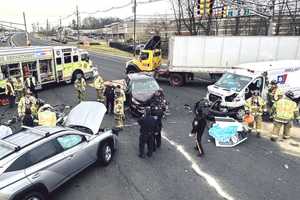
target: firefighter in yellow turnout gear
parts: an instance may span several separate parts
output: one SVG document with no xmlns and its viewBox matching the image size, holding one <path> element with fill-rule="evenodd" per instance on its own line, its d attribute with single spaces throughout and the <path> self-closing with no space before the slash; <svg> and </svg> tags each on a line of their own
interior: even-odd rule
<svg viewBox="0 0 300 200">
<path fill-rule="evenodd" d="M 18 104 L 18 115 L 21 119 L 22 118 L 25 116 L 25 112 L 26 108 L 30 109 L 32 113 L 32 115 L 36 117 L 37 115 L 37 102 L 36 98 L 31 95 L 32 94 L 30 90 L 27 90 L 26 93 L 26 95 L 22 97 L 21 98 Z"/>
<path fill-rule="evenodd" d="M 103 78 L 98 74 L 99 75 L 96 75 L 95 79 L 92 85 L 90 85 L 96 89 L 97 100 L 98 102 L 102 102 L 103 104 L 104 100 L 104 93 L 105 87 Z"/>
<path fill-rule="evenodd" d="M 270 88 L 268 90 L 267 96 L 268 100 L 268 104 L 269 108 L 272 108 L 273 104 L 279 99 L 278 94 L 282 93 L 281 89 L 279 89 L 276 81 L 274 80 L 273 79 L 270 83 Z"/>
<path fill-rule="evenodd" d="M 75 88 L 77 92 L 78 101 L 80 102 L 85 100 L 86 96 L 86 83 L 84 79 L 81 75 L 78 75 L 76 80 L 74 84 Z"/>
<path fill-rule="evenodd" d="M 259 137 L 261 132 L 262 126 L 262 116 L 264 111 L 266 107 L 266 103 L 259 95 L 259 91 L 254 91 L 254 93 L 251 98 L 247 99 L 245 105 L 245 111 L 252 115 L 254 119 L 253 123 L 250 123 L 249 126 L 250 127 L 255 130 L 256 130 L 257 136 L 258 137 Z"/>
<path fill-rule="evenodd" d="M 123 129 L 124 125 L 125 116 L 124 111 L 124 102 L 125 94 L 124 97 L 122 91 L 120 87 L 116 87 L 118 88 L 115 92 L 114 112 L 115 118 L 115 122 L 116 126 L 115 127 L 119 129 Z"/>
<path fill-rule="evenodd" d="M 287 139 L 289 138 L 290 130 L 292 126 L 292 121 L 298 117 L 299 117 L 299 111 L 296 103 L 290 99 L 289 98 L 292 94 L 288 92 L 285 98 L 282 92 L 278 93 L 279 100 L 275 102 L 272 108 L 272 113 L 274 117 L 273 128 L 273 132 L 271 138 L 272 141 L 276 141 L 278 139 L 281 128 L 283 127 L 283 139 Z"/>
<path fill-rule="evenodd" d="M 20 102 L 19 101 L 24 94 L 25 87 L 23 82 L 22 82 L 21 78 L 17 78 L 14 82 L 13 84 L 15 89 L 16 95 L 16 102 Z"/>
</svg>

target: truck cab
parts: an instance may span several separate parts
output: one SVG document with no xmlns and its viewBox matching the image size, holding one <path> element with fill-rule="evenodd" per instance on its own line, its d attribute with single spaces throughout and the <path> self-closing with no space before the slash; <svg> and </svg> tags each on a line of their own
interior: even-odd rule
<svg viewBox="0 0 300 200">
<path fill-rule="evenodd" d="M 144 48 L 140 51 L 140 56 L 136 59 L 131 60 L 126 63 L 126 74 L 140 72 L 151 72 L 158 68 L 161 64 L 161 56 L 160 41 L 160 37 L 158 36 L 153 36 L 147 43 Z"/>
<path fill-rule="evenodd" d="M 244 112 L 244 105 L 246 100 L 251 97 L 253 91 L 258 90 L 263 98 L 267 101 L 268 83 L 273 80 L 275 80 L 280 88 L 285 92 L 298 85 L 300 88 L 300 85 L 297 80 L 297 76 L 300 77 L 300 61 L 296 60 L 297 61 L 276 61 L 253 63 L 243 64 L 233 68 L 232 70 L 224 74 L 215 84 L 208 86 L 208 92 L 206 97 L 211 105 L 218 103 L 219 106 L 212 112 L 226 116 L 234 117 L 238 119 L 242 119 Z"/>
</svg>

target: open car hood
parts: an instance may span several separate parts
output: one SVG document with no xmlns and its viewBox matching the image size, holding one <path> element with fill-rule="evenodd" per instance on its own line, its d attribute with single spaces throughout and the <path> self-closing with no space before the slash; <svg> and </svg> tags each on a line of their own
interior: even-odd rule
<svg viewBox="0 0 300 200">
<path fill-rule="evenodd" d="M 65 123 L 66 126 L 70 127 L 75 126 L 79 126 L 84 127 L 89 129 L 94 133 L 92 134 L 97 134 L 100 128 L 103 119 L 106 112 L 106 107 L 102 103 L 91 101 L 84 101 L 86 102 L 82 102 L 73 108 L 70 112 Z"/>
</svg>

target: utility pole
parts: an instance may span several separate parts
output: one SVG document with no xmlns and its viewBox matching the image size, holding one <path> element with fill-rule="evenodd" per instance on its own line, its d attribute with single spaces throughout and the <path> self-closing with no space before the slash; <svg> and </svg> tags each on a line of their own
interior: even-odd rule
<svg viewBox="0 0 300 200">
<path fill-rule="evenodd" d="M 46 36 L 48 40 L 49 32 L 49 22 L 47 18 L 46 25 Z"/>
<path fill-rule="evenodd" d="M 76 10 L 77 22 L 77 31 L 78 43 L 80 43 L 80 37 L 79 24 L 80 19 L 79 18 L 79 13 L 78 6 L 76 6 Z"/>
<path fill-rule="evenodd" d="M 62 41 L 62 20 L 60 16 L 60 20 L 58 21 L 60 21 L 59 34 L 59 40 Z"/>
<path fill-rule="evenodd" d="M 133 49 L 134 47 L 133 52 L 134 57 L 136 52 L 135 50 L 136 48 L 136 6 L 137 8 L 136 0 L 134 0 L 133 13 L 134 11 L 134 22 L 132 23 L 134 23 L 133 27 L 134 25 L 133 30 L 134 28 L 133 33 L 134 31 L 133 36 Z"/>
<path fill-rule="evenodd" d="M 27 45 L 29 46 L 30 44 L 28 33 L 27 28 L 26 19 L 25 12 L 23 12 L 24 24 L 25 30 L 26 44 Z"/>
</svg>

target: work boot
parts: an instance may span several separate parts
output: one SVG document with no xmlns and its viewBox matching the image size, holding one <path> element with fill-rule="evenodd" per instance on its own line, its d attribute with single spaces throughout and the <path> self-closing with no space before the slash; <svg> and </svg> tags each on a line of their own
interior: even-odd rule
<svg viewBox="0 0 300 200">
<path fill-rule="evenodd" d="M 276 142 L 277 140 L 277 138 L 276 137 L 272 137 L 269 139 L 273 142 Z"/>
<path fill-rule="evenodd" d="M 285 135 L 284 134 L 283 139 L 289 139 L 291 137 L 287 135 Z"/>
<path fill-rule="evenodd" d="M 260 138 L 261 136 L 260 132 L 257 132 L 256 135 L 257 138 Z"/>
<path fill-rule="evenodd" d="M 145 155 L 141 154 L 138 155 L 138 156 L 143 159 L 145 158 Z"/>
</svg>

